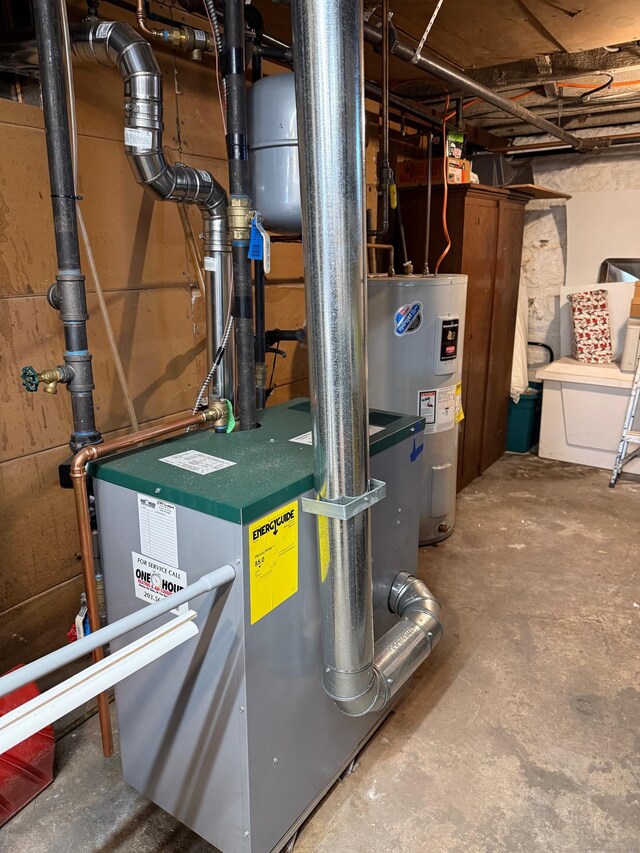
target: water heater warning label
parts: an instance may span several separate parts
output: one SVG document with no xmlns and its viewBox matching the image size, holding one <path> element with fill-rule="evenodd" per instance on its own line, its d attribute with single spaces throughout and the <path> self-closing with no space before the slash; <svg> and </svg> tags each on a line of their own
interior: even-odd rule
<svg viewBox="0 0 640 853">
<path fill-rule="evenodd" d="M 132 551 L 134 591 L 136 597 L 150 604 L 162 600 L 183 589 L 187 586 L 187 576 L 185 572 Z M 186 603 L 170 611 L 177 614 L 188 611 L 188 604 Z"/>
<path fill-rule="evenodd" d="M 251 624 L 253 625 L 298 591 L 298 504 L 297 500 L 256 521 L 249 528 L 249 556 Z"/>
<path fill-rule="evenodd" d="M 431 390 L 422 390 L 418 392 L 418 414 L 425 419 L 425 434 L 443 432 L 452 429 L 457 422 L 457 403 L 458 397 L 456 384 Z"/>
</svg>

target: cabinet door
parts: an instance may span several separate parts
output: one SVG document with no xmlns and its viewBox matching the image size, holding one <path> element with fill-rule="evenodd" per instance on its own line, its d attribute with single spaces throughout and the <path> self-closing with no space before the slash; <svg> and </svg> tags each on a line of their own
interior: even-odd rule
<svg viewBox="0 0 640 853">
<path fill-rule="evenodd" d="M 480 474 L 500 458 L 506 450 L 512 364 L 519 286 L 524 218 L 524 207 L 521 203 L 504 200 L 499 203 L 498 211 L 495 273 L 491 314 L 491 334 L 488 361 L 482 451 L 480 463 Z"/>
<path fill-rule="evenodd" d="M 458 489 L 462 489 L 476 478 L 482 471 L 483 447 L 489 359 L 492 329 L 492 309 L 497 236 L 498 232 L 498 207 L 494 199 L 479 197 L 468 197 L 465 211 L 463 251 L 461 271 L 469 275 L 466 307 L 463 364 L 463 405 L 465 417 L 460 426 L 458 470 Z"/>
</svg>

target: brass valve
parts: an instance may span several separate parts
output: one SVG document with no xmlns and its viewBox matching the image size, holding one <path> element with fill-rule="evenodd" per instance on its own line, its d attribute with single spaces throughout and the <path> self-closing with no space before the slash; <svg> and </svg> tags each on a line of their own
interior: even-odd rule
<svg viewBox="0 0 640 853">
<path fill-rule="evenodd" d="M 21 381 L 26 390 L 30 392 L 36 392 L 41 383 L 45 392 L 51 394 L 57 394 L 57 386 L 59 382 L 68 381 L 63 368 L 59 367 L 38 372 L 31 366 L 25 366 L 21 372 Z"/>
<path fill-rule="evenodd" d="M 229 421 L 229 406 L 227 400 L 221 399 L 211 402 L 206 410 L 202 414 L 205 422 L 211 422 L 216 430 L 222 432 L 226 431 Z"/>
<path fill-rule="evenodd" d="M 251 202 L 248 196 L 236 195 L 232 195 L 229 200 L 227 211 L 227 216 L 231 241 L 248 241 L 250 236 L 251 228 L 251 223 L 255 215 Z"/>
</svg>

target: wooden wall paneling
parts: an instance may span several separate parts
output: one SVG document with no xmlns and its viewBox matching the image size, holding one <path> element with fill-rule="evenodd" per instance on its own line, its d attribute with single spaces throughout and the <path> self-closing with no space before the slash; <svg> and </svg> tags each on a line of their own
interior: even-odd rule
<svg viewBox="0 0 640 853">
<path fill-rule="evenodd" d="M 0 528 L 0 612 L 7 610 L 32 597 L 41 594 L 49 588 L 74 577 L 81 571 L 73 495 L 71 491 L 61 489 L 58 482 L 58 467 L 69 455 L 69 449 L 65 446 L 11 460 L 0 464 L 0 505 L 2 509 L 2 524 Z"/>
<path fill-rule="evenodd" d="M 139 420 L 152 420 L 190 407 L 205 374 L 204 307 L 198 292 L 184 284 L 156 289 L 107 292 L 107 306 Z M 0 397 L 5 415 L 0 432 L 0 461 L 62 445 L 68 441 L 71 424 L 68 393 L 62 386 L 55 396 L 42 393 L 29 394 L 22 388 L 19 376 L 21 367 L 29 363 L 39 368 L 59 364 L 64 345 L 59 315 L 47 304 L 45 295 L 0 299 Z M 99 428 L 105 432 L 129 425 L 123 397 L 117 379 L 95 295 L 88 294 L 89 319 L 88 327 L 94 367 L 96 416 Z"/>
<path fill-rule="evenodd" d="M 307 378 L 293 383 L 283 385 L 275 388 L 272 394 L 269 398 L 268 405 L 276 405 L 300 397 L 309 397 L 309 383 Z"/>
<path fill-rule="evenodd" d="M 305 297 L 303 285 L 267 285 L 266 290 L 266 320 L 267 328 L 301 328 L 305 322 Z M 274 355 L 267 352 L 267 382 L 269 383 L 273 372 L 273 393 L 269 396 L 268 405 L 274 405 L 274 400 L 282 400 L 282 393 L 274 393 L 283 386 L 307 380 L 308 374 L 308 348 L 296 342 L 283 342 L 277 346 L 286 353 L 286 358 L 278 356 L 275 362 L 275 373 L 273 369 L 274 365 Z"/>
<path fill-rule="evenodd" d="M 487 386 L 483 432 L 484 439 L 480 464 L 480 472 L 485 470 L 502 456 L 506 447 L 513 353 L 522 249 L 522 236 L 524 225 L 524 205 L 503 199 L 498 205 L 495 275 L 495 283 L 491 313 L 491 340 L 488 363 L 488 375 L 491 379 Z"/>
<path fill-rule="evenodd" d="M 4 672 L 20 663 L 27 663 L 51 651 L 67 644 L 67 632 L 72 625 L 80 605 L 80 594 L 84 591 L 83 575 L 79 574 L 62 582 L 0 614 L 0 669 Z"/>
</svg>

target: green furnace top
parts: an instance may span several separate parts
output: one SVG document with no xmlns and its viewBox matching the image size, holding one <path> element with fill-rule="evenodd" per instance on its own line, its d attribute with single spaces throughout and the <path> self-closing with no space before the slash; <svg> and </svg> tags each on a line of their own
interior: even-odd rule
<svg viewBox="0 0 640 853">
<path fill-rule="evenodd" d="M 259 412 L 261 428 L 221 435 L 204 428 L 90 464 L 89 473 L 98 479 L 149 495 L 157 495 L 168 501 L 237 523 L 247 524 L 287 501 L 313 488 L 313 451 L 310 441 L 311 419 L 309 400 L 297 399 Z M 370 410 L 370 453 L 372 457 L 407 437 L 424 431 L 424 418 Z"/>
</svg>

